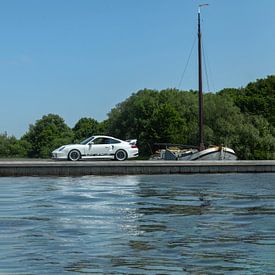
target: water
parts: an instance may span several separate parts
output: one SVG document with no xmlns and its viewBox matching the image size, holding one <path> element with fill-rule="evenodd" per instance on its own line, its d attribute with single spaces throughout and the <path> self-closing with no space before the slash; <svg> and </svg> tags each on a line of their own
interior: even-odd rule
<svg viewBox="0 0 275 275">
<path fill-rule="evenodd" d="M 222 175 L 191 175 L 100 177 L 60 178 L 37 178 L 33 177 L 11 178 L 0 178 L 0 274 L 162 274 L 275 274 L 275 174 L 224 174 Z"/>
</svg>

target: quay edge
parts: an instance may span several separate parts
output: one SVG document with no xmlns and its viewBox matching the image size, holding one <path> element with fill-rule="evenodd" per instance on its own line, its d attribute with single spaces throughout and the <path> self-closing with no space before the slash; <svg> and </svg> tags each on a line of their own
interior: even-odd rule
<svg viewBox="0 0 275 275">
<path fill-rule="evenodd" d="M 0 176 L 12 177 L 13 176 L 74 176 L 97 175 L 132 175 L 145 174 L 149 175 L 156 174 L 180 174 L 213 173 L 275 173 L 275 160 L 249 161 L 126 161 L 122 162 L 112 161 L 82 161 L 76 162 L 44 160 L 9 161 L 1 160 L 0 163 Z"/>
</svg>

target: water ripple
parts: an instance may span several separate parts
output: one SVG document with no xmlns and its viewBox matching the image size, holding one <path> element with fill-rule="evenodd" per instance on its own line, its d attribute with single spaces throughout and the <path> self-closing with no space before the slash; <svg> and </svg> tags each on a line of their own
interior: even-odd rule
<svg viewBox="0 0 275 275">
<path fill-rule="evenodd" d="M 274 258 L 275 254 L 275 174 L 234 174 L 218 175 L 127 176 L 121 177 L 99 177 L 91 176 L 76 178 L 0 178 L 0 274 L 51 274 L 64 273 L 75 274 L 79 273 L 94 274 L 225 274 L 229 273 L 240 274 L 275 274 Z"/>
</svg>

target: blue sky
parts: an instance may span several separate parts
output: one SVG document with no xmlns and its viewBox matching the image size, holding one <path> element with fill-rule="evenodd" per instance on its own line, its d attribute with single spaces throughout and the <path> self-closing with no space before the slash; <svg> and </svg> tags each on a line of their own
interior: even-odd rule
<svg viewBox="0 0 275 275">
<path fill-rule="evenodd" d="M 124 100 L 133 93 L 143 88 L 160 89 L 179 87 L 180 80 L 196 35 L 197 6 L 202 1 L 190 0 L 5 0 L 0 0 L 0 89 L 1 97 L 0 120 L 0 133 L 6 132 L 19 138 L 28 130 L 29 124 L 33 124 L 45 114 L 54 113 L 62 117 L 71 128 L 82 117 L 92 117 L 100 121 L 107 119 L 107 114 L 115 105 Z M 202 10 L 203 24 L 203 40 L 208 71 L 209 87 L 210 91 L 218 91 L 226 87 L 242 87 L 248 83 L 275 73 L 275 0 L 208 0 L 210 6 Z M 184 90 L 197 89 L 196 48 L 195 48 L 180 88 Z M 208 90 L 206 83 L 204 87 Z"/>
</svg>

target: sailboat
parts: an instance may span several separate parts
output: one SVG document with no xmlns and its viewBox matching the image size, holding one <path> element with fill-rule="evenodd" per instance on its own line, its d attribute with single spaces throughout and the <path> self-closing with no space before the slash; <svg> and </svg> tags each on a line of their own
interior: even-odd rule
<svg viewBox="0 0 275 275">
<path fill-rule="evenodd" d="M 201 40 L 202 36 L 201 29 L 201 20 L 200 16 L 201 12 L 201 7 L 209 5 L 207 4 L 203 4 L 198 6 L 198 75 L 199 97 L 199 144 L 196 148 L 192 148 L 184 147 L 187 149 L 183 150 L 174 151 L 167 149 L 162 151 L 160 158 L 162 159 L 171 160 L 175 159 L 180 160 L 193 160 L 191 161 L 200 160 L 236 160 L 237 158 L 235 151 L 233 149 L 223 146 L 212 146 L 206 149 L 204 142 L 204 118 L 203 97 L 202 64 L 202 51 Z"/>
</svg>

